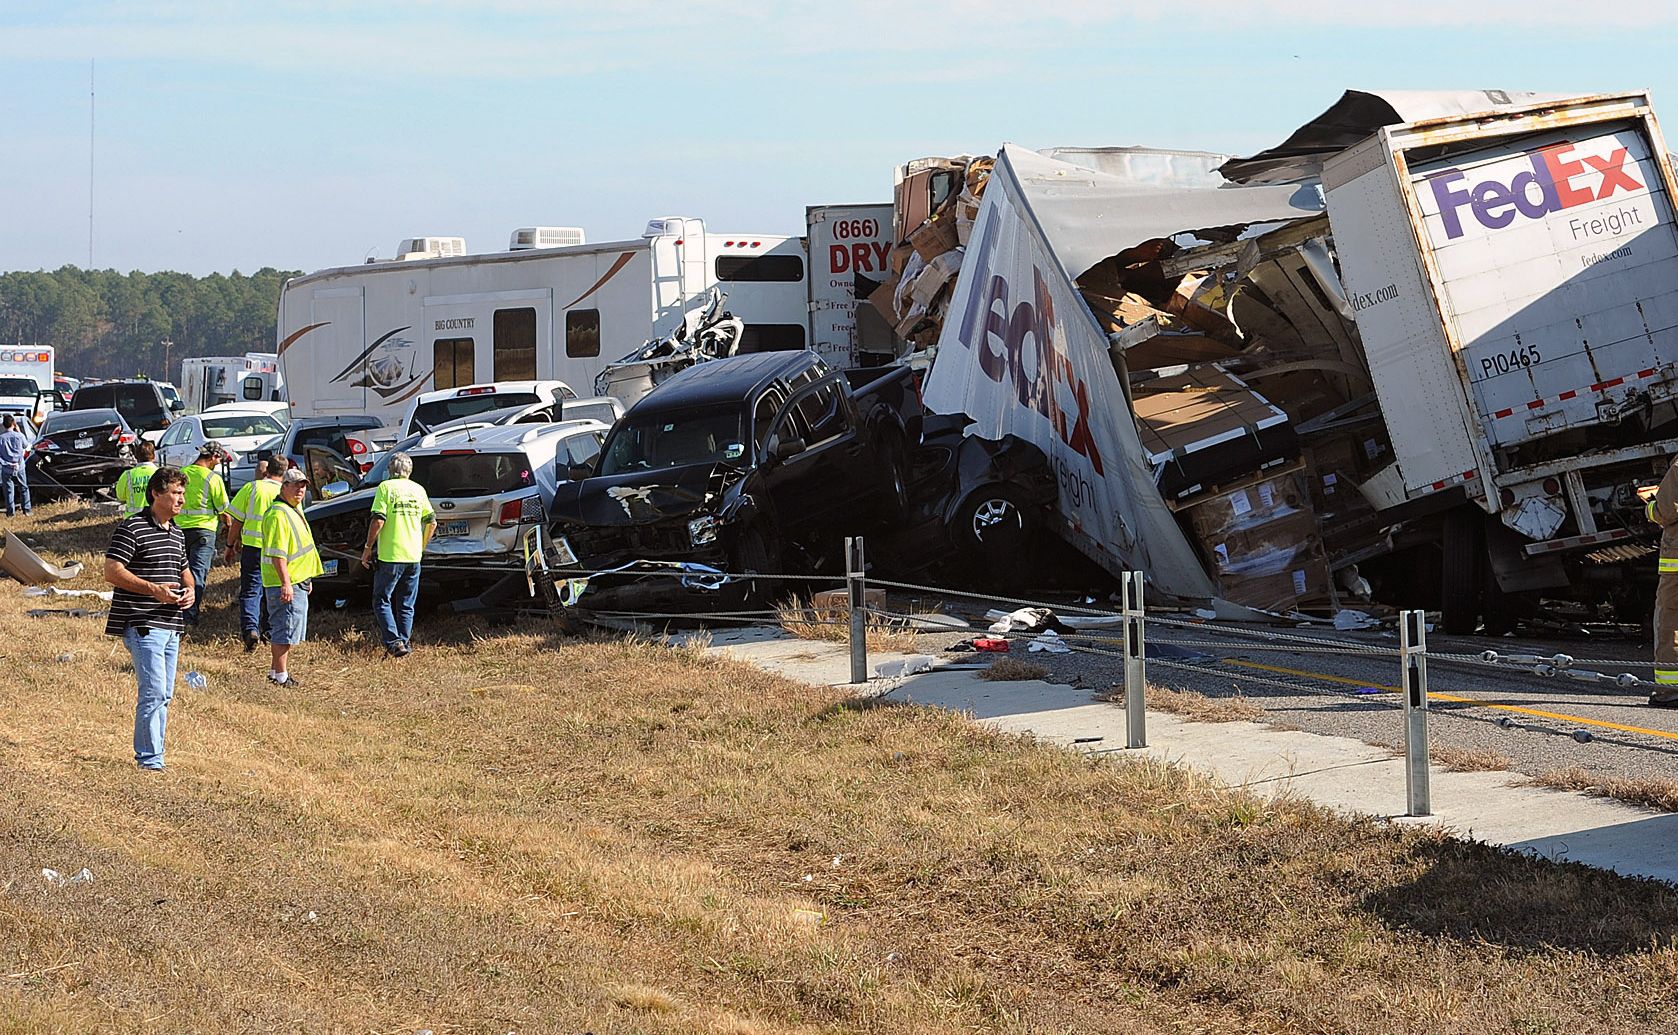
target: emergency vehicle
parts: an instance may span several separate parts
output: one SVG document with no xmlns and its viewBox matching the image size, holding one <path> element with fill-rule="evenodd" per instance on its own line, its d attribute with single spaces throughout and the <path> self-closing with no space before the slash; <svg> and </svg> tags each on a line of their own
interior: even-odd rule
<svg viewBox="0 0 1678 1035">
<path fill-rule="evenodd" d="M 54 369 L 54 347 L 33 345 L 0 348 L 0 412 L 28 416 L 38 428 L 53 408 Z"/>
</svg>

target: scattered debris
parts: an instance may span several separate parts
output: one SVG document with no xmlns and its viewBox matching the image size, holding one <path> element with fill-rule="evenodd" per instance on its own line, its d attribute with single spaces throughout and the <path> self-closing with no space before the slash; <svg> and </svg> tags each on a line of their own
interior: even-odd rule
<svg viewBox="0 0 1678 1035">
<path fill-rule="evenodd" d="M 94 882 L 94 876 L 88 868 L 84 867 L 74 875 L 66 877 L 56 870 L 49 868 L 44 868 L 40 871 L 43 878 L 50 883 L 58 887 L 63 887 L 74 884 L 90 883 Z"/>
<path fill-rule="evenodd" d="M 906 658 L 878 663 L 874 668 L 874 678 L 900 678 L 931 670 L 934 666 L 934 659 L 926 655 L 911 655 Z"/>
<path fill-rule="evenodd" d="M 113 599 L 113 591 L 107 590 L 102 591 L 86 589 L 61 589 L 55 586 L 31 586 L 25 588 L 23 592 L 25 596 L 36 597 L 94 597 L 110 603 Z"/>
<path fill-rule="evenodd" d="M 33 618 L 56 617 L 83 618 L 94 618 L 106 616 L 107 611 L 103 609 L 63 608 L 41 608 L 26 610 L 26 615 Z"/>
<path fill-rule="evenodd" d="M 75 562 L 65 565 L 54 565 L 44 560 L 37 554 L 15 533 L 4 533 L 4 544 L 0 546 L 0 571 L 29 586 L 73 579 L 79 576 L 84 568 L 82 562 Z"/>
<path fill-rule="evenodd" d="M 1071 652 L 1071 648 L 1063 642 L 1057 632 L 1050 630 L 1042 633 L 1030 641 L 1028 648 L 1029 653 L 1041 653 L 1063 654 Z"/>
</svg>

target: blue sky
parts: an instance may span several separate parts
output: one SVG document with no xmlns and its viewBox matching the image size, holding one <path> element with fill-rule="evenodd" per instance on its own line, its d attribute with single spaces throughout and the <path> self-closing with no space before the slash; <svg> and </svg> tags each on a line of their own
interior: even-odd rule
<svg viewBox="0 0 1678 1035">
<path fill-rule="evenodd" d="M 580 3 L 515 0 L 349 3 L 273 0 L 260 4 L 0 1 L 0 271 L 88 264 L 89 60 L 96 60 L 93 265 L 123 270 L 250 271 L 263 266 L 312 269 L 390 255 L 400 238 L 425 234 L 465 235 L 472 251 L 499 250 L 518 225 L 580 225 L 596 241 L 635 237 L 651 215 L 697 215 L 722 232 L 801 233 L 805 205 L 890 200 L 893 166 L 922 154 L 991 153 L 1000 145 L 1146 145 L 1247 153 L 1276 143 L 1348 88 L 1493 88 L 1588 92 L 1651 87 L 1678 120 L 1678 16 L 1628 5 L 1500 0 L 1369 5 L 1293 0 L 1183 6 L 997 0 L 839 3 Z"/>
</svg>

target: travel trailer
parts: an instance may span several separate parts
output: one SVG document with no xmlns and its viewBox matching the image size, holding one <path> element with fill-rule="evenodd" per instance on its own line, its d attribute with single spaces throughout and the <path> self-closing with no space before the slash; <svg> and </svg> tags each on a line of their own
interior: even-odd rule
<svg viewBox="0 0 1678 1035">
<path fill-rule="evenodd" d="M 739 352 L 801 350 L 808 346 L 808 266 L 802 237 L 710 233 L 700 218 L 668 217 L 652 220 L 639 240 L 589 244 L 569 228 L 525 228 L 514 232 L 508 251 L 468 255 L 460 238 L 411 238 L 403 242 L 397 259 L 323 270 L 288 281 L 279 300 L 277 348 L 293 416 L 372 414 L 396 421 L 413 398 L 428 391 L 495 381 L 553 379 L 589 386 L 603 369 L 648 339 L 669 333 L 713 286 L 728 294 L 728 308 L 745 323 Z"/>
</svg>

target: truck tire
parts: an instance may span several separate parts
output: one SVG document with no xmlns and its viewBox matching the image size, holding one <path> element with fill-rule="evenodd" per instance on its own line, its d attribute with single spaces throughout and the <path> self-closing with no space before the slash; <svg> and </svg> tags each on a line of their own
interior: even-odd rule
<svg viewBox="0 0 1678 1035">
<path fill-rule="evenodd" d="M 1443 631 L 1452 635 L 1470 635 L 1476 631 L 1480 615 L 1484 545 L 1483 517 L 1473 508 L 1460 507 L 1444 515 L 1443 526 L 1441 589 L 1441 614 Z"/>
<path fill-rule="evenodd" d="M 780 569 L 779 561 L 760 530 L 754 527 L 745 530 L 738 536 L 731 554 L 730 570 L 738 574 L 777 574 Z M 775 593 L 779 580 L 742 579 L 738 583 L 738 598 L 745 602 L 765 600 Z"/>
<path fill-rule="evenodd" d="M 882 431 L 881 456 L 888 469 L 890 483 L 886 506 L 888 519 L 897 519 L 907 516 L 909 509 L 909 493 L 907 485 L 907 451 L 901 433 L 894 430 Z"/>
</svg>

